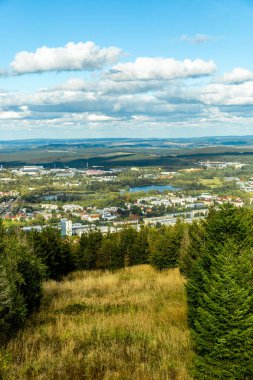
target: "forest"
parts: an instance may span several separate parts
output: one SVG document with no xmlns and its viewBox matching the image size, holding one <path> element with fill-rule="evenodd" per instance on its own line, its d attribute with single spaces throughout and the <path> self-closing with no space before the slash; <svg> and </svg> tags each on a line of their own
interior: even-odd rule
<svg viewBox="0 0 253 380">
<path fill-rule="evenodd" d="M 62 238 L 56 229 L 46 228 L 39 232 L 35 231 L 25 234 L 18 230 L 8 230 L 0 223 L 0 377 L 8 379 L 6 368 L 8 360 L 7 346 L 24 327 L 34 313 L 39 310 L 43 295 L 43 284 L 53 280 L 60 283 L 66 276 L 83 271 L 93 273 L 97 271 L 117 273 L 120 269 L 133 267 L 142 272 L 143 265 L 147 264 L 153 267 L 155 271 L 162 273 L 171 268 L 179 269 L 184 278 L 188 312 L 187 316 L 192 348 L 194 353 L 188 370 L 192 379 L 253 379 L 253 373 L 253 232 L 253 212 L 246 208 L 235 208 L 229 204 L 218 208 L 211 208 L 208 217 L 204 220 L 187 224 L 181 219 L 173 226 L 142 227 L 139 232 L 129 226 L 115 233 L 102 234 L 98 229 L 78 238 Z"/>
</svg>

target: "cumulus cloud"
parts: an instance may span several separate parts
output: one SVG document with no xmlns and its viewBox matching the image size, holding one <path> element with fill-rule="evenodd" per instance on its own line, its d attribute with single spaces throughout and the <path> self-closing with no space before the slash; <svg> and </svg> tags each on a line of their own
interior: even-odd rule
<svg viewBox="0 0 253 380">
<path fill-rule="evenodd" d="M 28 118 L 31 114 L 31 112 L 27 106 L 22 106 L 15 110 L 0 110 L 0 120 L 19 119 L 23 119 Z"/>
<path fill-rule="evenodd" d="M 22 51 L 17 53 L 11 65 L 13 73 L 18 74 L 39 73 L 49 71 L 60 71 L 83 70 L 87 70 L 89 71 L 102 69 L 106 65 L 116 63 L 122 53 L 121 49 L 113 46 L 109 47 L 101 48 L 90 41 L 86 42 L 81 42 L 77 43 L 71 42 L 62 47 L 50 48 L 46 46 L 40 47 L 34 52 Z"/>
<path fill-rule="evenodd" d="M 199 99 L 206 105 L 223 105 L 232 106 L 236 105 L 241 106 L 253 105 L 253 81 L 249 82 L 238 84 L 233 84 L 227 85 L 229 84 L 218 83 L 210 84 L 201 89 L 200 90 L 200 95 Z"/>
<path fill-rule="evenodd" d="M 244 68 L 236 67 L 238 68 L 234 68 L 231 72 L 227 73 L 224 74 L 222 80 L 226 83 L 242 83 L 248 81 L 252 81 L 253 79 L 253 72 Z"/>
<path fill-rule="evenodd" d="M 212 61 L 206 61 L 199 59 L 192 60 L 188 59 L 181 61 L 176 60 L 172 58 L 161 58 L 139 57 L 134 62 L 122 63 L 115 65 L 109 73 L 109 76 L 114 80 L 122 81 L 141 80 L 170 80 L 180 78 L 200 77 L 201 76 L 211 75 L 216 69 L 216 64 Z"/>
<path fill-rule="evenodd" d="M 0 91 L 0 127 L 14 125 L 18 128 L 39 128 L 43 126 L 49 130 L 54 128 L 70 130 L 79 130 L 83 128 L 89 128 L 93 130 L 105 127 L 118 129 L 123 134 L 142 127 L 165 128 L 201 127 L 208 124 L 210 128 L 221 125 L 249 125 L 253 118 L 253 80 L 242 81 L 242 76 L 236 81 L 215 81 L 215 77 L 198 79 L 203 75 L 211 74 L 215 68 L 215 64 L 211 61 L 195 60 L 178 61 L 174 59 L 158 58 L 140 58 L 133 62 L 115 65 L 112 71 L 105 74 L 80 78 L 67 79 L 66 83 L 32 92 L 12 92 Z M 236 69 L 231 73 L 239 73 Z"/>
<path fill-rule="evenodd" d="M 87 89 L 87 85 L 85 81 L 83 79 L 77 78 L 71 78 L 73 79 L 69 79 L 67 82 L 60 86 L 58 86 L 58 90 L 59 89 L 70 91 L 84 91 Z"/>
<path fill-rule="evenodd" d="M 104 114 L 98 113 L 82 113 L 75 116 L 74 116 L 76 120 L 85 120 L 89 122 L 106 122 L 115 120 L 116 119 L 112 117 Z"/>
<path fill-rule="evenodd" d="M 202 44 L 207 42 L 213 39 L 212 38 L 212 37 L 208 35 L 204 34 L 199 34 L 199 33 L 192 36 L 188 35 L 182 35 L 180 38 L 181 41 L 189 43 L 195 45 Z"/>
</svg>

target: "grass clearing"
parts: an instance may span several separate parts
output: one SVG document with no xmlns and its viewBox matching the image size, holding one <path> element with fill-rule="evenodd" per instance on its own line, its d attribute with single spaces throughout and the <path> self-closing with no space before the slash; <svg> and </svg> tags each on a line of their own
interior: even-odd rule
<svg viewBox="0 0 253 380">
<path fill-rule="evenodd" d="M 212 179 L 200 179 L 200 183 L 211 188 L 215 188 L 221 186 L 222 184 L 222 182 L 219 177 L 215 177 Z"/>
<path fill-rule="evenodd" d="M 190 345 L 186 313 L 187 309 L 183 278 L 177 269 L 159 272 L 146 264 L 113 272 L 80 272 L 72 273 L 61 282 L 49 281 L 44 284 L 44 296 L 40 311 L 29 320 L 25 328 L 7 347 L 8 355 L 4 379 L 81 379 L 130 380 L 191 379 L 187 369 L 190 365 L 192 356 Z"/>
</svg>

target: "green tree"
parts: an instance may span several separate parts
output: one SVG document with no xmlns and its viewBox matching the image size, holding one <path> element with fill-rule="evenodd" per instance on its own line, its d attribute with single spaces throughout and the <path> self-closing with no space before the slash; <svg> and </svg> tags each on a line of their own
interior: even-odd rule
<svg viewBox="0 0 253 380">
<path fill-rule="evenodd" d="M 40 232 L 36 231 L 32 231 L 29 237 L 30 239 L 30 244 L 35 255 L 40 258 L 42 262 L 46 265 L 47 269 L 47 277 L 58 280 L 63 276 L 67 274 L 74 269 L 74 265 L 71 247 L 68 241 L 63 239 L 60 235 L 59 231 L 51 227 L 47 227 Z"/>
<path fill-rule="evenodd" d="M 194 374 L 196 379 L 223 379 L 240 380 L 253 378 L 253 315 L 252 254 L 245 253 L 238 255 L 237 248 L 232 240 L 227 242 L 217 255 L 211 256 L 209 271 L 204 270 L 203 260 L 201 259 L 196 268 L 197 278 L 193 270 L 192 276 L 187 283 L 189 307 L 193 304 L 194 316 L 191 321 L 192 333 L 196 353 Z M 196 297 L 198 297 L 198 304 L 196 308 Z"/>
<path fill-rule="evenodd" d="M 195 262 L 201 255 L 205 246 L 205 228 L 202 222 L 192 221 L 194 222 L 187 227 L 189 228 L 185 228 L 184 233 L 182 237 L 180 253 L 179 266 L 181 272 L 186 276 L 190 276 L 192 268 Z"/>
<path fill-rule="evenodd" d="M 1 232 L 0 265 L 0 345 L 4 344 L 18 328 L 22 326 L 27 316 L 39 305 L 42 294 L 42 282 L 44 275 L 44 267 L 38 258 L 33 255 L 29 247 L 23 239 L 15 235 L 8 235 L 3 228 Z"/>
<path fill-rule="evenodd" d="M 149 235 L 149 228 L 143 226 L 137 234 L 135 235 L 132 246 L 132 250 L 129 253 L 129 257 L 130 265 L 134 265 L 145 264 L 148 262 L 149 246 L 148 233 Z"/>
<path fill-rule="evenodd" d="M 184 262 L 188 279 L 187 285 L 188 313 L 196 355 L 194 376 L 198 379 L 229 379 L 240 380 L 253 378 L 253 297 L 253 268 L 252 249 L 253 243 L 252 236 L 253 216 L 252 211 L 245 209 L 238 209 L 230 205 L 226 205 L 218 209 L 211 209 L 209 216 L 204 223 L 189 229 L 191 236 L 191 242 L 187 249 L 189 254 Z"/>
<path fill-rule="evenodd" d="M 124 255 L 124 265 L 127 266 L 132 265 L 134 253 L 134 243 L 137 236 L 137 231 L 132 227 L 127 227 L 125 228 L 119 232 L 120 238 L 120 245 L 121 255 Z"/>
<path fill-rule="evenodd" d="M 113 234 L 109 233 L 105 236 L 104 236 L 97 254 L 97 260 L 96 267 L 99 269 L 113 269 L 111 270 L 118 269 L 124 267 L 124 254 L 122 254 L 122 252 L 120 248 L 120 243 L 118 234 L 113 233 Z"/>
<path fill-rule="evenodd" d="M 87 270 L 98 269 L 96 268 L 97 262 L 97 256 L 102 243 L 103 238 L 102 233 L 98 230 L 93 230 L 88 233 L 83 233 L 79 241 L 79 247 L 76 256 L 76 267 L 79 269 L 83 269 Z"/>
<path fill-rule="evenodd" d="M 150 236 L 150 247 L 149 262 L 153 265 L 160 270 L 170 268 L 174 268 L 178 266 L 181 249 L 183 235 L 186 227 L 184 223 L 180 220 L 178 220 L 175 226 L 162 226 L 151 231 Z"/>
</svg>

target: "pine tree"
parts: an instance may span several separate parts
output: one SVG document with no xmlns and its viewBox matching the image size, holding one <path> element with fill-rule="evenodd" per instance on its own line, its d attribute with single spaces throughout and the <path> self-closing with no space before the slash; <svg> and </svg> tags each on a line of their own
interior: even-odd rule
<svg viewBox="0 0 253 380">
<path fill-rule="evenodd" d="M 97 253 L 97 260 L 96 267 L 99 269 L 113 269 L 111 270 L 118 269 L 124 267 L 124 256 L 121 251 L 120 246 L 119 238 L 118 234 L 113 234 L 109 233 L 105 236 L 104 236 L 99 249 Z"/>
<path fill-rule="evenodd" d="M 47 273 L 48 277 L 58 280 L 64 275 L 70 272 L 74 267 L 73 258 L 71 254 L 72 252 L 68 241 L 64 241 L 60 235 L 59 231 L 49 227 L 48 227 L 39 232 L 35 231 L 34 230 L 30 236 L 30 243 L 34 254 L 41 259 L 42 262 L 46 265 L 47 269 Z"/>
<path fill-rule="evenodd" d="M 179 266 L 181 273 L 188 277 L 191 273 L 192 268 L 195 262 L 201 255 L 205 246 L 205 229 L 202 222 L 193 221 L 193 223 L 189 225 L 187 229 L 185 228 L 181 243 L 180 253 Z"/>
<path fill-rule="evenodd" d="M 130 227 L 126 227 L 120 231 L 120 244 L 121 254 L 124 255 L 124 265 L 127 266 L 132 265 L 133 261 L 134 253 L 134 242 L 137 236 L 137 232 L 134 228 Z"/>
<path fill-rule="evenodd" d="M 134 265 L 145 264 L 149 261 L 148 260 L 149 245 L 148 238 L 148 227 L 143 227 L 142 225 L 142 227 L 135 237 L 134 241 L 133 242 L 132 250 L 130 253 L 130 265 Z"/>
<path fill-rule="evenodd" d="M 218 254 L 211 256 L 209 270 L 205 269 L 203 257 L 197 264 L 187 285 L 193 340 L 196 354 L 194 375 L 196 379 L 223 379 L 240 380 L 253 378 L 253 315 L 252 256 L 244 252 L 239 255 L 232 239 L 225 244 Z"/>
<path fill-rule="evenodd" d="M 177 226 L 172 227 L 166 227 L 162 226 L 162 227 L 156 230 L 156 234 L 152 234 L 152 240 L 150 246 L 150 255 L 149 257 L 150 263 L 160 270 L 170 268 L 174 268 L 178 266 L 179 257 L 180 253 L 180 249 L 182 236 L 182 232 L 181 225 Z"/>
<path fill-rule="evenodd" d="M 253 262 L 252 254 L 253 240 L 252 228 L 253 224 L 253 215 L 251 211 L 246 209 L 238 209 L 230 205 L 226 205 L 218 209 L 212 209 L 207 219 L 203 224 L 203 234 L 200 234 L 200 240 L 196 233 L 188 248 L 188 252 L 192 252 L 189 263 L 187 290 L 189 323 L 192 330 L 192 336 L 196 354 L 194 375 L 196 379 L 221 379 L 244 380 L 253 378 Z"/>
<path fill-rule="evenodd" d="M 102 243 L 103 238 L 102 233 L 98 230 L 93 230 L 95 231 L 90 231 L 88 234 L 84 233 L 81 237 L 79 243 L 79 249 L 77 255 L 77 268 L 79 269 L 83 269 L 87 270 L 98 269 L 96 268 L 97 262 L 97 256 Z"/>
</svg>

